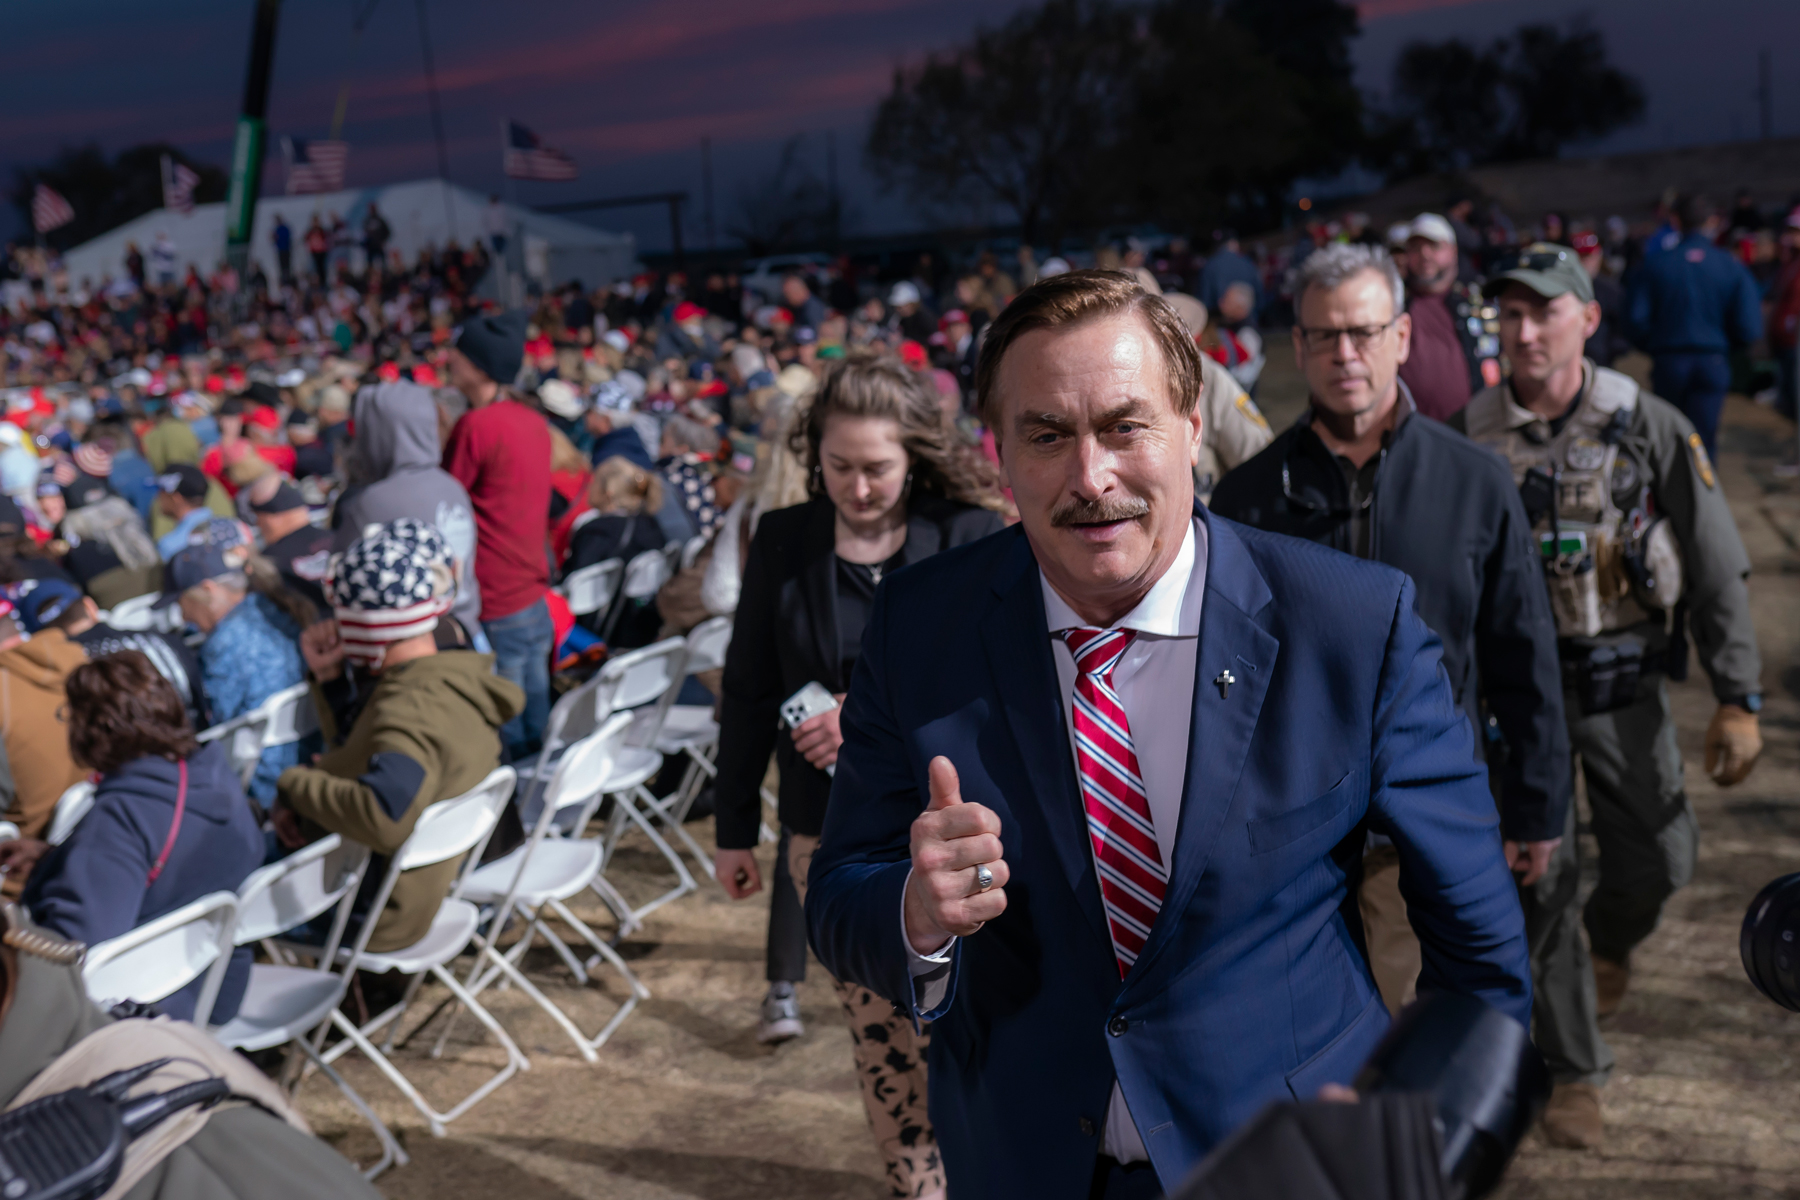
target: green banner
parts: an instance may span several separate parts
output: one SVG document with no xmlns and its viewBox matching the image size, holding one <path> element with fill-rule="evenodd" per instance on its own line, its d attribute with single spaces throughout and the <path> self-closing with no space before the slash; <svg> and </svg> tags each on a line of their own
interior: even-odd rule
<svg viewBox="0 0 1800 1200">
<path fill-rule="evenodd" d="M 227 204 L 227 246 L 243 246 L 250 242 L 260 180 L 265 130 L 264 122 L 260 119 L 241 115 L 237 123 Z"/>
</svg>

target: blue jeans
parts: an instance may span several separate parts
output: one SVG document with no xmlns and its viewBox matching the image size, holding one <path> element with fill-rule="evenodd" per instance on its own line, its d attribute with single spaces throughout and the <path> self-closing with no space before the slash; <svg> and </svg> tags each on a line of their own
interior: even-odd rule
<svg viewBox="0 0 1800 1200">
<path fill-rule="evenodd" d="M 1731 375 L 1728 355 L 1721 352 L 1666 352 L 1655 355 L 1652 374 L 1652 387 L 1655 393 L 1678 407 L 1691 421 L 1700 435 L 1710 457 L 1717 461 L 1716 433 Z"/>
<path fill-rule="evenodd" d="M 501 738 L 515 762 L 534 753 L 541 747 L 550 707 L 550 657 L 553 648 L 554 626 L 545 601 L 541 598 L 527 608 L 498 620 L 481 623 L 496 656 L 495 669 L 497 674 L 519 685 L 525 691 L 525 709 L 502 727 Z"/>
</svg>

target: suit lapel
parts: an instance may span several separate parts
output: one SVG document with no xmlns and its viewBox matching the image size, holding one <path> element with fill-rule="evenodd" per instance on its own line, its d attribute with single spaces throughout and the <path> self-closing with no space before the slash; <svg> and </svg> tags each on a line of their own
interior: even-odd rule
<svg viewBox="0 0 1800 1200">
<path fill-rule="evenodd" d="M 821 497 L 813 500 L 801 547 L 802 561 L 800 573 L 801 594 L 806 608 L 815 658 L 821 673 L 819 681 L 834 692 L 844 691 L 848 681 L 839 678 L 841 667 L 838 651 L 838 626 L 836 606 L 835 510 L 829 501 Z"/>
<path fill-rule="evenodd" d="M 1208 529 L 1208 560 L 1197 657 L 1186 775 L 1171 874 L 1161 911 L 1126 983 L 1144 979 L 1170 940 L 1206 868 L 1230 810 L 1278 655 L 1279 641 L 1256 619 L 1273 598 L 1245 547 L 1226 521 L 1214 520 L 1204 508 L 1196 508 Z M 1224 696 L 1215 681 L 1227 671 L 1233 676 Z"/>
<path fill-rule="evenodd" d="M 1023 820 L 1037 814 L 1044 822 L 1066 878 L 1081 909 L 1104 944 L 1111 945 L 1103 912 L 1066 732 L 1067 725 L 1052 657 L 1038 573 L 1023 531 L 1013 531 L 1014 547 L 994 579 L 998 601 L 981 620 L 981 639 L 1000 700 L 1027 775 L 1031 797 L 1007 797 L 1014 813 Z"/>
</svg>

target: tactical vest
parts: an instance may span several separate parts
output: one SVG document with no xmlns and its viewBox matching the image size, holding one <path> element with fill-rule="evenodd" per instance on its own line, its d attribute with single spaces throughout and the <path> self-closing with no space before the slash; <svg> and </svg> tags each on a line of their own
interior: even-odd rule
<svg viewBox="0 0 1800 1200">
<path fill-rule="evenodd" d="M 1626 432 L 1638 401 L 1638 385 L 1626 375 L 1588 363 L 1589 382 L 1574 414 L 1555 437 L 1542 417 L 1520 424 L 1508 384 L 1486 389 L 1471 401 L 1466 414 L 1467 435 L 1506 457 L 1524 497 L 1542 559 L 1560 637 L 1592 639 L 1654 621 L 1665 624 L 1682 591 L 1682 571 L 1678 545 L 1668 520 L 1657 512 L 1648 466 L 1626 443 Z"/>
</svg>

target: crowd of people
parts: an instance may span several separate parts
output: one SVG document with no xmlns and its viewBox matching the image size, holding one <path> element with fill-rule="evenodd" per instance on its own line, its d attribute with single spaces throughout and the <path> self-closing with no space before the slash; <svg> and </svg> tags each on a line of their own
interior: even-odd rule
<svg viewBox="0 0 1800 1200">
<path fill-rule="evenodd" d="M 1039 417 L 1000 423 L 991 342 L 1052 330 L 1096 288 L 1192 346 L 1192 493 L 1221 515 L 1406 571 L 1493 785 L 1536 973 L 1535 1032 L 1558 1086 L 1546 1126 L 1565 1145 L 1599 1144 L 1599 1094 L 1613 1062 L 1597 1025 L 1628 987 L 1630 954 L 1692 871 L 1696 843 L 1663 681 L 1685 677 L 1691 642 L 1721 704 L 1707 739 L 1708 769 L 1733 784 L 1757 759 L 1760 670 L 1742 582 L 1749 569 L 1711 466 L 1723 398 L 1753 344 L 1778 362 L 1777 402 L 1793 415 L 1800 308 L 1800 209 L 1773 222 L 1744 199 L 1728 213 L 1692 195 L 1668 199 L 1652 228 L 1550 215 L 1526 232 L 1460 198 L 1377 234 L 1359 214 L 1312 224 L 1278 253 L 1222 232 L 1205 258 L 1180 239 L 1103 245 L 1086 254 L 985 253 L 957 272 L 924 255 L 899 277 L 838 263 L 785 276 L 767 297 L 727 271 L 646 273 L 589 291 L 571 282 L 512 312 L 482 297 L 490 247 L 448 245 L 404 264 L 372 222 L 352 258 L 328 221 L 278 235 L 275 278 L 129 255 L 116 278 L 75 281 L 42 249 L 10 248 L 0 331 L 0 688 L 5 887 L 45 930 L 93 944 L 169 912 L 329 833 L 392 855 L 426 808 L 540 752 L 554 698 L 612 656 L 729 616 L 736 626 L 722 676 L 686 684 L 719 714 L 717 777 L 693 812 L 716 815 L 716 879 L 737 900 L 761 890 L 762 779 L 772 754 L 780 780 L 760 1041 L 804 1036 L 794 988 L 807 971 L 809 867 L 848 796 L 837 767 L 869 630 L 879 624 L 887 575 L 1033 519 L 1016 490 L 1040 448 Z M 946 1169 L 924 1101 L 931 1029 L 845 957 L 827 955 L 854 1037 L 858 1074 L 895 1196 L 939 1195 Z M 1371 980 L 1394 1012 L 1435 969 L 1409 919 L 1406 832 L 1372 817 L 1346 884 L 1357 892 Z M 315 692 L 322 733 L 266 749 L 244 781 L 200 734 L 305 683 Z M 680 564 L 653 597 L 578 616 L 555 585 L 578 571 L 672 548 Z M 367 945 L 393 951 L 423 937 L 455 877 L 454 859 L 401 877 Z M 1278 436 L 1253 401 L 1277 336 L 1290 337 L 1311 396 L 1304 419 Z M 1601 846 L 1600 888 L 1580 907 L 1570 753 L 1579 754 Z M 1091 496 L 1044 516 L 1050 528 L 1130 522 L 1146 510 Z M 92 778 L 97 802 L 72 835 L 53 847 L 45 836 L 64 792 Z M 240 947 L 211 1014 L 216 1024 L 236 1011 L 252 954 Z M 783 703 L 814 684 L 839 705 L 785 728 Z M 1654 396 L 1608 368 L 1634 346 L 1654 358 Z M 1145 1143 L 1109 1136 L 1105 1151 L 1129 1169 Z M 191 1016 L 198 982 L 162 1007 Z M 1041 446 L 1089 435 L 1050 423 Z"/>
</svg>

